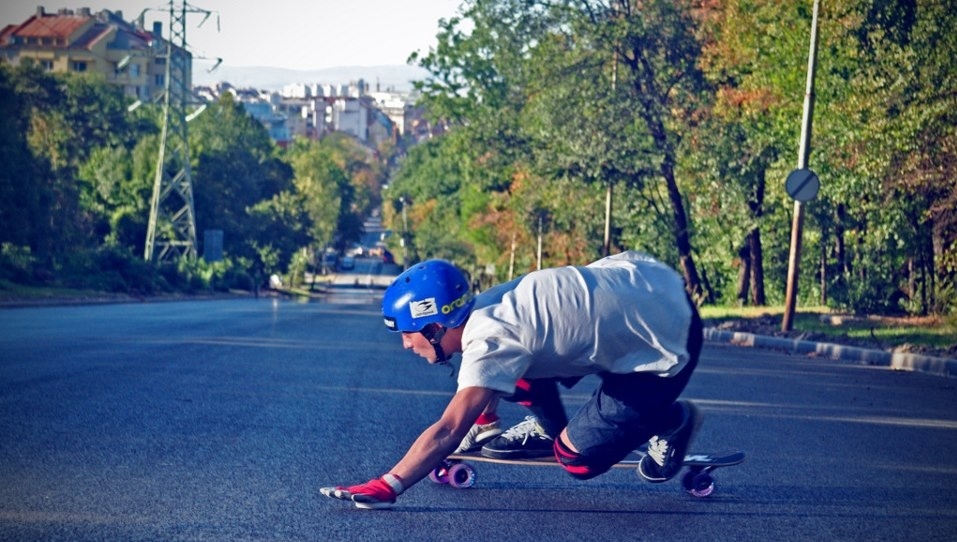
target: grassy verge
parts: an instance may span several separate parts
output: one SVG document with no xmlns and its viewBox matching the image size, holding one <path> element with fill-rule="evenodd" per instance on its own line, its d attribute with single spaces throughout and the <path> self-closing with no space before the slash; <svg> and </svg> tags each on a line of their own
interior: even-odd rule
<svg viewBox="0 0 957 542">
<path fill-rule="evenodd" d="M 238 290 L 231 290 L 227 293 L 223 292 L 199 292 L 190 294 L 173 292 L 150 295 L 138 295 L 116 292 L 108 292 L 100 290 L 67 288 L 61 287 L 37 287 L 13 283 L 0 279 L 0 306 L 15 307 L 19 306 L 44 305 L 54 306 L 58 304 L 68 305 L 82 303 L 118 302 L 152 300 L 183 299 L 206 297 L 220 295 L 250 295 L 252 293 Z"/>
<path fill-rule="evenodd" d="M 795 313 L 792 333 L 786 334 L 780 331 L 784 312 L 784 307 L 709 307 L 702 307 L 701 313 L 710 325 L 722 328 L 766 334 L 797 336 L 801 334 L 836 342 L 848 342 L 888 349 L 933 350 L 942 355 L 949 351 L 957 351 L 957 316 L 941 317 L 910 317 L 854 316 L 836 313 L 825 307 L 802 308 Z"/>
<path fill-rule="evenodd" d="M 105 293 L 100 291 L 80 289 L 29 286 L 15 283 L 0 279 L 0 301 L 54 301 L 60 299 L 89 299 L 109 297 L 122 298 L 127 296 L 111 293 Z"/>
</svg>

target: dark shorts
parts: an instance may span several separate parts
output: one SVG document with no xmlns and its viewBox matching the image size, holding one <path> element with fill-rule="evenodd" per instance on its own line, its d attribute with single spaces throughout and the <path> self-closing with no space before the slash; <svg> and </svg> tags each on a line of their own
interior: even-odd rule
<svg viewBox="0 0 957 542">
<path fill-rule="evenodd" d="M 570 420 L 566 429 L 569 440 L 578 451 L 580 460 L 590 465 L 598 472 L 605 470 L 659 432 L 666 420 L 669 410 L 685 388 L 698 362 L 703 341 L 702 325 L 696 309 L 692 306 L 692 321 L 690 326 L 688 344 L 689 361 L 681 371 L 672 377 L 664 377 L 647 373 L 634 373 L 624 374 L 600 373 L 601 382 L 589 400 Z"/>
</svg>

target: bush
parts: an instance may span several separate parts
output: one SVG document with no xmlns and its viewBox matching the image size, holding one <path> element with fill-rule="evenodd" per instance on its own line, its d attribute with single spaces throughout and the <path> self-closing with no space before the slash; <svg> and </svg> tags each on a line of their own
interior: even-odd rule
<svg viewBox="0 0 957 542">
<path fill-rule="evenodd" d="M 250 291 L 255 289 L 255 281 L 241 259 L 239 264 L 229 259 L 211 263 L 201 260 L 154 263 L 148 262 L 125 247 L 105 246 L 94 250 L 78 251 L 63 255 L 55 261 L 43 263 L 33 256 L 29 248 L 3 243 L 0 247 L 0 280 L 22 285 L 41 286 L 53 286 L 141 296 L 148 296 L 172 292 L 194 293 L 235 289 Z"/>
<path fill-rule="evenodd" d="M 245 269 L 228 258 L 210 265 L 213 266 L 212 282 L 211 287 L 216 291 L 226 292 L 233 289 L 251 291 L 253 288 L 253 281 L 246 269 Z"/>
<path fill-rule="evenodd" d="M 830 303 L 841 309 L 850 311 L 860 315 L 869 314 L 892 315 L 901 315 L 905 313 L 903 306 L 906 296 L 898 287 L 888 280 L 873 279 L 867 282 L 854 282 L 848 285 L 846 291 L 846 301 L 842 303 Z"/>
<path fill-rule="evenodd" d="M 121 247 L 103 247 L 97 250 L 73 253 L 59 264 L 58 282 L 68 287 L 134 295 L 151 295 L 170 290 L 169 282 L 150 264 Z"/>
<path fill-rule="evenodd" d="M 7 242 L 0 244 L 0 277 L 13 282 L 26 284 L 32 282 L 35 271 L 35 260 L 29 247 L 25 246 L 17 246 Z"/>
</svg>

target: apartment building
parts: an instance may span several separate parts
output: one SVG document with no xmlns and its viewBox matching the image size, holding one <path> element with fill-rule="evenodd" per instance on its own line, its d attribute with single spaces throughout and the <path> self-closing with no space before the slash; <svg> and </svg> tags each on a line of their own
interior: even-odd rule
<svg viewBox="0 0 957 542">
<path fill-rule="evenodd" d="M 102 10 L 93 14 L 89 8 L 61 9 L 53 13 L 41 6 L 23 23 L 7 25 L 0 30 L 0 61 L 14 66 L 31 63 L 51 72 L 97 73 L 109 83 L 122 86 L 126 95 L 142 102 L 155 101 L 165 88 L 167 41 L 162 36 L 162 23 L 154 22 L 151 30 L 144 29 L 142 16 L 131 22 L 124 20 L 122 11 Z M 266 127 L 272 139 L 285 147 L 296 137 L 319 139 L 333 131 L 344 132 L 374 148 L 383 142 L 411 134 L 421 140 L 421 112 L 410 105 L 406 95 L 389 92 L 371 92 L 365 81 L 361 79 L 347 85 L 317 84 L 288 84 L 281 93 L 233 88 L 229 83 L 192 89 L 197 98 L 213 101 L 224 92 L 231 92 L 248 112 Z M 187 50 L 174 46 L 174 54 L 186 56 L 185 66 L 191 71 L 192 57 Z M 192 88 L 191 72 L 187 72 L 187 88 Z"/>
<path fill-rule="evenodd" d="M 89 8 L 62 9 L 50 14 L 40 5 L 35 14 L 20 24 L 9 24 L 0 31 L 0 61 L 15 66 L 28 63 L 38 65 L 45 70 L 59 73 L 72 72 L 100 74 L 110 83 L 122 86 L 127 96 L 144 101 L 152 100 L 165 88 L 167 41 L 162 38 L 162 23 L 156 22 L 149 32 L 142 27 L 142 19 L 133 23 L 125 21 L 121 11 L 112 12 L 106 9 L 93 14 Z M 189 56 L 186 66 L 192 65 L 189 51 L 174 46 L 174 54 Z M 191 73 L 187 73 L 187 85 L 191 86 Z"/>
<path fill-rule="evenodd" d="M 213 102 L 226 93 L 231 94 L 236 102 L 240 103 L 249 114 L 263 124 L 273 140 L 283 147 L 289 145 L 295 137 L 321 139 L 332 132 L 345 133 L 373 148 L 386 141 L 395 141 L 399 134 L 394 121 L 380 109 L 374 99 L 366 94 L 357 96 L 356 85 L 344 86 L 291 84 L 286 86 L 279 92 L 234 87 L 223 81 L 214 87 L 198 87 L 194 89 L 196 96 Z"/>
</svg>

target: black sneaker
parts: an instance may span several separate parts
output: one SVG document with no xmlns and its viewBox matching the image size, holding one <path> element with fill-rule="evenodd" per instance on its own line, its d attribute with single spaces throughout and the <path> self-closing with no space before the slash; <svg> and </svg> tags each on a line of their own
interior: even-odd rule
<svg viewBox="0 0 957 542">
<path fill-rule="evenodd" d="M 527 416 L 525 420 L 510 428 L 501 435 L 483 446 L 481 454 L 486 457 L 502 459 L 527 458 L 547 456 L 553 454 L 553 438 L 548 435 L 536 416 Z"/>
<path fill-rule="evenodd" d="M 638 473 L 641 477 L 650 482 L 658 483 L 667 481 L 676 476 L 683 466 L 684 458 L 688 451 L 691 443 L 702 421 L 699 409 L 692 403 L 688 401 L 677 401 L 673 408 L 680 408 L 680 421 L 677 426 L 649 439 L 647 454 L 639 461 Z"/>
</svg>

